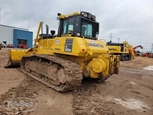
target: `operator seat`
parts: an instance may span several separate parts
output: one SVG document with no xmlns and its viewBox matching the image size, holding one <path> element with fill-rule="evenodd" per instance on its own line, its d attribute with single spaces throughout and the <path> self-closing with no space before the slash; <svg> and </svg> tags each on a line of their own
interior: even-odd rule
<svg viewBox="0 0 153 115">
<path fill-rule="evenodd" d="M 82 35 L 85 36 L 86 27 L 83 26 L 82 29 Z"/>
</svg>

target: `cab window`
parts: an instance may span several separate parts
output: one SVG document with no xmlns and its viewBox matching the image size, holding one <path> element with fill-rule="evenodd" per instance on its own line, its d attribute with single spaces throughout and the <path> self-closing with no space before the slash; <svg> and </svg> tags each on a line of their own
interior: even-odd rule
<svg viewBox="0 0 153 115">
<path fill-rule="evenodd" d="M 81 36 L 86 37 L 84 38 L 96 40 L 98 36 L 99 32 L 99 23 L 96 23 L 92 21 L 85 19 L 82 18 L 81 23 L 82 21 L 81 25 L 80 29 L 81 27 Z"/>
<path fill-rule="evenodd" d="M 63 30 L 62 34 L 69 34 L 70 31 L 74 31 L 73 30 L 74 19 L 71 18 L 67 20 L 64 20 L 63 25 Z"/>
<path fill-rule="evenodd" d="M 82 24 L 82 35 L 86 37 L 93 37 L 92 32 L 93 34 L 93 29 L 92 31 L 93 27 L 92 29 L 92 24 L 84 22 Z"/>
</svg>

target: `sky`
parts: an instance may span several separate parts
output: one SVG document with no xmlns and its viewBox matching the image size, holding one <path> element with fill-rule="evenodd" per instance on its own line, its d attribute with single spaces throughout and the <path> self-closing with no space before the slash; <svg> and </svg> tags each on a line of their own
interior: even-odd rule
<svg viewBox="0 0 153 115">
<path fill-rule="evenodd" d="M 96 16 L 96 21 L 100 22 L 100 26 L 99 39 L 105 39 L 106 42 L 110 41 L 110 34 L 112 34 L 112 38 L 111 38 L 113 42 L 122 42 L 126 40 L 128 42 L 134 46 L 141 45 L 145 48 L 143 50 L 139 49 L 137 50 L 144 51 L 151 51 L 151 49 L 153 42 L 153 0 L 0 0 L 1 15 L 0 20 L 1 18 L 0 24 L 13 26 L 28 29 L 33 32 L 35 38 L 39 22 L 42 21 L 44 22 L 44 27 L 46 23 L 47 24 L 49 25 L 50 29 L 55 30 L 57 31 L 58 23 L 57 17 L 57 13 L 65 14 L 69 14 L 74 12 L 85 11 L 89 12 Z"/>
</svg>

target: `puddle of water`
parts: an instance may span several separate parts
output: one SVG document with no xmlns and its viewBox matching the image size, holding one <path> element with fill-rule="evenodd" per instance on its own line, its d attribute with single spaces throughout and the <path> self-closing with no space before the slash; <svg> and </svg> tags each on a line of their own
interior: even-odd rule
<svg viewBox="0 0 153 115">
<path fill-rule="evenodd" d="M 114 98 L 115 101 L 119 104 L 120 104 L 125 107 L 130 109 L 139 110 L 145 110 L 143 109 L 147 108 L 145 109 L 150 108 L 142 102 L 138 100 L 131 98 L 133 99 L 128 99 L 124 101 L 120 99 L 116 98 Z"/>
<path fill-rule="evenodd" d="M 153 66 L 149 65 L 149 66 L 142 68 L 145 70 L 153 70 Z"/>
</svg>

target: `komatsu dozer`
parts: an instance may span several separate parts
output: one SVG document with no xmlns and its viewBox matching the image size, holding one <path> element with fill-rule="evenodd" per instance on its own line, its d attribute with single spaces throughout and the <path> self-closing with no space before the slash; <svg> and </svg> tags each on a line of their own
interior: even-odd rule
<svg viewBox="0 0 153 115">
<path fill-rule="evenodd" d="M 35 39 L 33 48 L 27 49 L 19 49 L 9 50 L 8 55 L 9 53 L 9 60 L 5 68 L 10 67 L 16 65 L 20 65 L 21 71 L 29 76 L 58 91 L 63 92 L 74 89 L 78 86 L 80 86 L 83 78 L 88 77 L 99 80 L 99 81 L 103 81 L 110 77 L 110 76 L 114 74 L 118 74 L 119 71 L 120 57 L 116 55 L 112 55 L 108 53 L 108 49 L 103 41 L 99 41 L 97 37 L 99 33 L 99 24 L 96 20 L 95 16 L 88 12 L 80 11 L 82 12 L 75 12 L 71 14 L 64 15 L 59 13 L 57 18 L 59 21 L 59 25 L 57 35 L 54 30 L 49 31 L 49 27 L 50 26 L 46 25 L 46 33 L 40 32 L 43 24 L 43 22 L 40 22 L 37 34 Z"/>
</svg>

